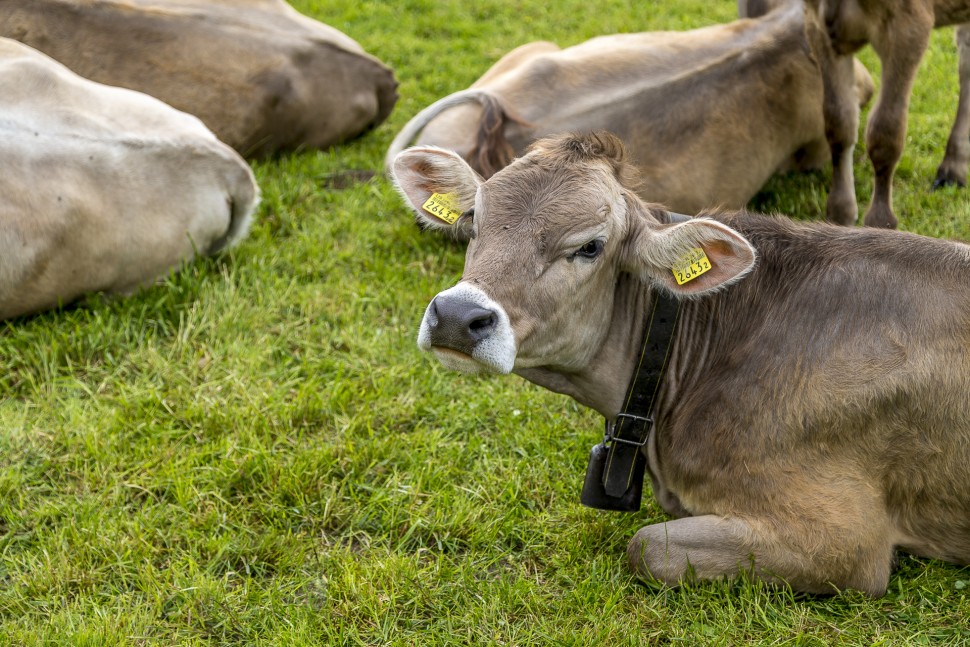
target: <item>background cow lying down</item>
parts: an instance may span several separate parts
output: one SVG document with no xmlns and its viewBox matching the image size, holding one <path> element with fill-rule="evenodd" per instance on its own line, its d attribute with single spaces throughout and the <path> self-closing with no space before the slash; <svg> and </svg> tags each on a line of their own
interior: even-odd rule
<svg viewBox="0 0 970 647">
<path fill-rule="evenodd" d="M 259 195 L 253 175 L 243 159 L 206 129 L 197 118 L 178 111 L 147 95 L 82 79 L 52 59 L 16 41 L 0 37 L 0 319 L 36 312 L 96 291 L 123 295 L 151 282 L 198 253 L 210 254 L 233 244 L 245 235 Z"/>
<path fill-rule="evenodd" d="M 449 366 L 466 371 L 514 372 L 544 387 L 569 395 L 613 421 L 622 408 L 650 308 L 659 293 L 673 294 L 680 302 L 680 314 L 653 414 L 655 422 L 645 448 L 655 496 L 676 520 L 642 527 L 629 546 L 630 565 L 638 572 L 675 585 L 693 569 L 700 578 L 727 576 L 749 569 L 766 580 L 785 580 L 798 590 L 821 593 L 852 587 L 877 596 L 885 592 L 896 546 L 919 555 L 970 564 L 970 246 L 893 231 L 796 223 L 780 217 L 721 212 L 676 223 L 668 211 L 644 204 L 624 181 L 626 165 L 619 140 L 607 134 L 542 139 L 523 157 L 485 181 L 452 151 L 420 146 L 401 153 L 392 167 L 399 189 L 421 219 L 431 226 L 462 228 L 471 238 L 460 283 L 434 297 L 422 321 L 418 344 Z M 692 280 L 678 285 L 671 268 L 694 250 L 702 250 L 711 268 Z M 451 194 L 462 216 L 451 226 L 423 207 L 433 193 Z"/>
<path fill-rule="evenodd" d="M 679 211 L 692 213 L 709 206 L 741 207 L 779 170 L 820 168 L 828 159 L 821 105 L 823 81 L 805 38 L 802 2 L 788 1 L 764 16 L 685 32 L 657 32 L 603 36 L 563 50 L 548 42 L 531 43 L 508 53 L 467 90 L 448 96 L 423 110 L 402 129 L 388 150 L 385 162 L 388 169 L 396 154 L 417 138 L 417 144 L 441 146 L 457 152 L 486 178 L 538 138 L 557 133 L 606 129 L 618 135 L 627 147 L 641 175 L 640 195 Z M 860 62 L 856 68 L 858 102 L 866 104 L 872 92 L 872 80 Z"/>
<path fill-rule="evenodd" d="M 351 138 L 381 123 L 390 114 L 397 97 L 393 72 L 342 32 L 298 13 L 281 0 L 5 0 L 0 15 L 0 35 L 17 39 L 48 54 L 82 76 L 103 83 L 145 92 L 201 119 L 223 141 L 245 155 L 267 155 L 279 150 L 303 147 L 326 147 Z"/>
</svg>

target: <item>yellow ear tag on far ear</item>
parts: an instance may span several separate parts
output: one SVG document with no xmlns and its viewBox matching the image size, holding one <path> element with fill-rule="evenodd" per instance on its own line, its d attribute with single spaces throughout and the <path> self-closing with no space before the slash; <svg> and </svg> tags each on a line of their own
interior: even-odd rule
<svg viewBox="0 0 970 647">
<path fill-rule="evenodd" d="M 459 198 L 457 194 L 453 193 L 447 193 L 443 194 L 433 193 L 422 206 L 425 211 L 450 225 L 453 224 L 461 217 L 462 213 L 459 207 Z"/>
<path fill-rule="evenodd" d="M 678 285 L 682 285 L 700 276 L 712 268 L 710 261 L 702 248 L 697 247 L 692 249 L 686 254 L 675 262 L 672 268 L 673 274 Z"/>
</svg>

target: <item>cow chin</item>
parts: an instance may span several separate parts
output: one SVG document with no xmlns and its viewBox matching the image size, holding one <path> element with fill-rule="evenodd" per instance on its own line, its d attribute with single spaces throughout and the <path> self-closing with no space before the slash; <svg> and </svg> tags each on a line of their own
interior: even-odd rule
<svg viewBox="0 0 970 647">
<path fill-rule="evenodd" d="M 490 373 L 495 374 L 510 374 L 513 368 L 514 358 L 498 357 L 486 352 L 482 353 L 477 348 L 472 355 L 446 347 L 434 346 L 424 349 L 432 351 L 441 364 L 448 369 L 468 374 Z"/>
<path fill-rule="evenodd" d="M 483 363 L 464 353 L 452 349 L 440 347 L 432 347 L 432 351 L 442 365 L 447 369 L 468 374 L 494 373 L 499 372 L 495 368 Z"/>
</svg>

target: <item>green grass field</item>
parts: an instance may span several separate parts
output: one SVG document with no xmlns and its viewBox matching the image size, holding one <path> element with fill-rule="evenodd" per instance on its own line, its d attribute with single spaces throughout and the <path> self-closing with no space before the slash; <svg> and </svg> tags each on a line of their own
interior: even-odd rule
<svg viewBox="0 0 970 647">
<path fill-rule="evenodd" d="M 567 46 L 606 32 L 692 28 L 733 19 L 731 0 L 659 2 L 511 2 L 298 0 L 295 7 L 348 33 L 396 70 L 402 96 L 390 121 L 363 138 L 327 152 L 308 152 L 254 165 L 265 197 L 250 238 L 229 254 L 194 264 L 164 283 L 124 301 L 96 300 L 83 306 L 0 325 L 0 645 L 739 645 L 970 645 L 970 569 L 903 556 L 885 597 L 874 601 L 856 593 L 815 598 L 744 581 L 697 584 L 677 589 L 636 582 L 625 569 L 625 547 L 637 527 L 665 518 L 651 499 L 637 515 L 592 511 L 577 502 L 588 450 L 601 436 L 601 420 L 566 398 L 541 391 L 517 377 L 474 378 L 448 373 L 415 347 L 416 328 L 428 299 L 460 277 L 463 249 L 437 236 L 419 233 L 404 205 L 381 176 L 342 190 L 329 188 L 328 178 L 349 169 L 378 170 L 394 133 L 423 105 L 468 85 L 506 51 L 529 40 L 550 39 Z M 958 98 L 952 29 L 936 32 L 914 93 L 907 145 L 894 188 L 903 229 L 970 240 L 970 193 L 956 189 L 928 192 Z M 774 178 L 752 206 L 818 219 L 829 177 L 823 173 Z M 857 153 L 857 190 L 864 209 L 872 174 L 860 149 Z M 866 49 L 862 59 L 877 74 L 877 59 Z"/>
</svg>

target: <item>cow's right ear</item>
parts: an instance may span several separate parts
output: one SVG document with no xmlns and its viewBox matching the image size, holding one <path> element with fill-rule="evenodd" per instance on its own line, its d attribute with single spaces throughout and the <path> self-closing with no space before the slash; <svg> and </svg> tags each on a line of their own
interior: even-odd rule
<svg viewBox="0 0 970 647">
<path fill-rule="evenodd" d="M 460 217 L 473 209 L 477 192 L 483 180 L 462 158 L 453 151 L 431 146 L 410 148 L 398 154 L 394 160 L 392 167 L 393 180 L 398 190 L 414 210 L 420 222 L 432 228 L 450 230 L 461 237 L 468 238 L 471 232 L 471 219 Z"/>
</svg>

